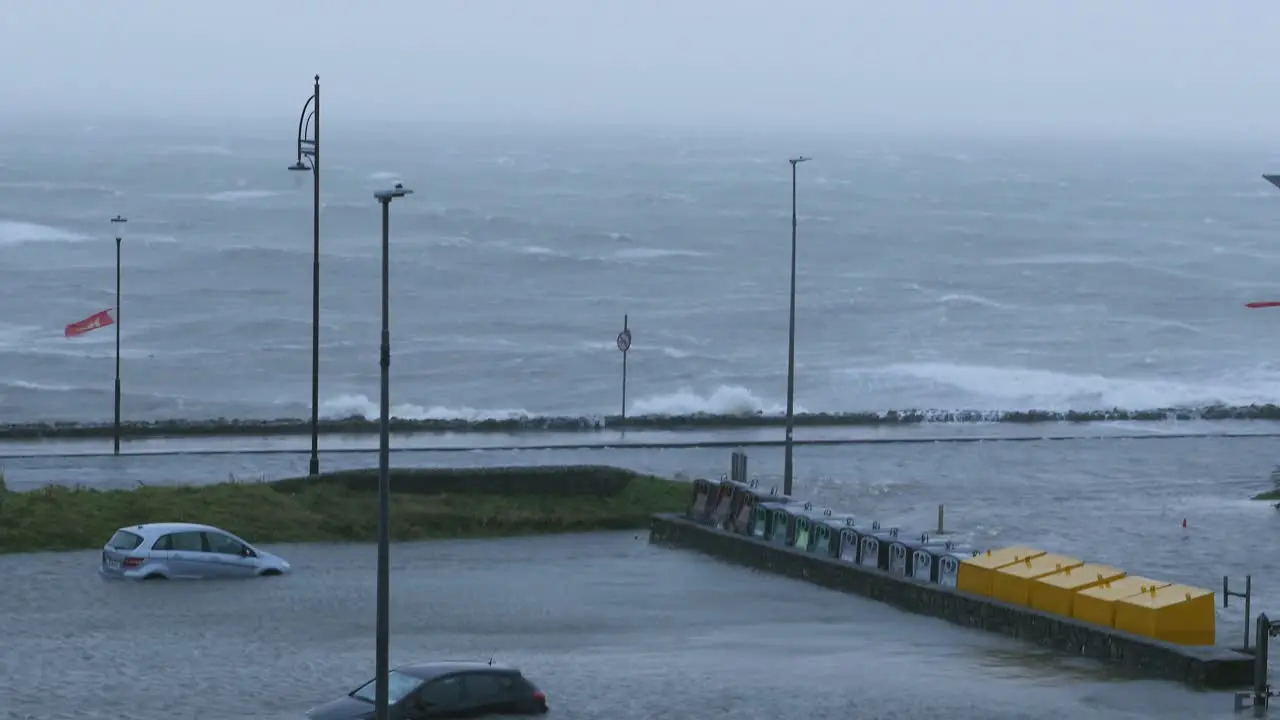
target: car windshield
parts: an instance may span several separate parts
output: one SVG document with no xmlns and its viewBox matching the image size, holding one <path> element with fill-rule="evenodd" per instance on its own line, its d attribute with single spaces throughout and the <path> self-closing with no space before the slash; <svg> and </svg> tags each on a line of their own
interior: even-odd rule
<svg viewBox="0 0 1280 720">
<path fill-rule="evenodd" d="M 388 705 L 395 705 L 421 685 L 423 681 L 418 678 L 403 674 L 393 670 L 388 675 Z M 371 680 L 349 694 L 353 697 L 371 703 L 375 703 L 375 681 Z"/>
</svg>

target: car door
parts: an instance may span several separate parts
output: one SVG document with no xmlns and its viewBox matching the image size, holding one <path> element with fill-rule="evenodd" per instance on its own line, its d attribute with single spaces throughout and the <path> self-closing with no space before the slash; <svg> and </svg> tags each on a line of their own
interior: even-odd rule
<svg viewBox="0 0 1280 720">
<path fill-rule="evenodd" d="M 198 531 L 172 533 L 164 537 L 157 544 L 167 548 L 169 570 L 175 577 L 192 578 L 210 577 L 211 570 L 202 532 Z"/>
<path fill-rule="evenodd" d="M 252 577 L 256 575 L 256 557 L 244 543 L 224 533 L 207 530 L 204 534 L 211 570 L 216 577 Z"/>
<path fill-rule="evenodd" d="M 495 671 L 477 671 L 463 675 L 464 688 L 463 689 L 467 707 L 466 717 L 478 717 L 487 715 L 514 712 L 514 681 L 508 674 Z"/>
<path fill-rule="evenodd" d="M 407 699 L 404 717 L 408 720 L 440 720 L 446 718 L 467 717 L 467 708 L 463 693 L 463 684 L 460 676 L 452 675 L 430 681 L 422 686 L 411 699 Z"/>
</svg>

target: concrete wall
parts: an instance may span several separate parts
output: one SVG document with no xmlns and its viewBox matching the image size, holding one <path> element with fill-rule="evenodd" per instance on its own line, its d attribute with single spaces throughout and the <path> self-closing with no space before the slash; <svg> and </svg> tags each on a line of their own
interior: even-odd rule
<svg viewBox="0 0 1280 720">
<path fill-rule="evenodd" d="M 1246 687 L 1252 683 L 1253 657 L 1225 648 L 1172 645 L 961 592 L 957 590 L 774 545 L 700 525 L 678 515 L 658 515 L 652 519 L 650 543 L 662 546 L 694 550 L 740 565 L 810 582 L 827 588 L 863 596 L 912 612 L 936 617 L 960 625 L 1008 635 L 1077 655 L 1111 662 L 1142 675 L 1216 689 Z"/>
<path fill-rule="evenodd" d="M 613 497 L 625 490 L 633 479 L 642 476 L 629 470 L 605 466 L 527 466 L 483 468 L 446 468 L 392 469 L 389 474 L 392 494 L 467 494 Z M 317 478 L 298 477 L 274 481 L 270 484 L 280 492 L 296 492 L 317 484 L 333 484 L 353 492 L 377 493 L 378 470 L 374 468 L 326 473 Z"/>
</svg>

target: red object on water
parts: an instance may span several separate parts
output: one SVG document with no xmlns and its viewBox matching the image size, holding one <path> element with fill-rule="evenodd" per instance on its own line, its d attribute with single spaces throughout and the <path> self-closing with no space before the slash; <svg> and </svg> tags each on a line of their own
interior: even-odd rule
<svg viewBox="0 0 1280 720">
<path fill-rule="evenodd" d="M 80 321 L 69 324 L 65 327 L 64 336 L 69 337 L 79 336 L 96 329 L 114 324 L 110 309 L 106 309 L 98 312 Z"/>
<path fill-rule="evenodd" d="M 1280 307 L 1280 301 L 1259 301 L 1255 302 L 1246 303 L 1246 307 L 1253 309 L 1273 307 Z"/>
<path fill-rule="evenodd" d="M 1185 517 L 1182 521 L 1182 527 L 1185 529 L 1187 526 L 1187 521 Z"/>
</svg>

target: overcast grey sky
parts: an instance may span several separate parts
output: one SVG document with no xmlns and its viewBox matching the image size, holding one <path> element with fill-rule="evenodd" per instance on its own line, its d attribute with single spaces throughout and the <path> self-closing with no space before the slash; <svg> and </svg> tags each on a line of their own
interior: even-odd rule
<svg viewBox="0 0 1280 720">
<path fill-rule="evenodd" d="M 836 129 L 1013 130 L 1252 136 L 1280 135 L 1280 63 L 1280 3 L 1275 0 L 594 0 L 224 0 L 0 0 L 0 114 L 100 113 L 272 117 L 306 99 L 311 75 L 322 74 L 326 117 L 337 122 L 395 115 L 410 119 Z"/>
</svg>

